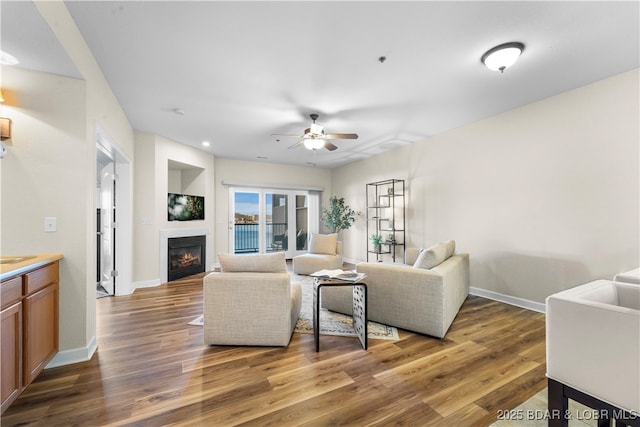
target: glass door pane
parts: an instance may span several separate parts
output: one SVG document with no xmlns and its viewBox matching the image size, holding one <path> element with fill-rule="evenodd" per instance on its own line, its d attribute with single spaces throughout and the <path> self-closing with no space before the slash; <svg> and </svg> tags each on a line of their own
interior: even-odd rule
<svg viewBox="0 0 640 427">
<path fill-rule="evenodd" d="M 307 244 L 309 236 L 309 229 L 308 194 L 296 194 L 295 197 L 296 202 L 295 207 L 296 228 L 295 247 L 296 251 L 295 255 L 303 253 L 307 251 Z"/>
<path fill-rule="evenodd" d="M 252 253 L 260 252 L 260 192 L 248 190 L 231 190 L 233 204 L 231 204 L 232 218 L 230 222 L 230 251 L 237 254 Z"/>
<path fill-rule="evenodd" d="M 265 194 L 265 232 L 266 252 L 276 252 L 283 251 L 289 256 L 290 249 L 289 240 L 289 198 L 288 194 L 281 193 L 272 193 L 267 191 Z"/>
</svg>

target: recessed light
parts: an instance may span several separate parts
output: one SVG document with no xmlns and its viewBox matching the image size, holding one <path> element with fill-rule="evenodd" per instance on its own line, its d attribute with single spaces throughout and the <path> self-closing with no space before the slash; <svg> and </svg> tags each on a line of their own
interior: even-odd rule
<svg viewBox="0 0 640 427">
<path fill-rule="evenodd" d="M 203 145 L 201 146 L 208 147 L 210 146 L 210 142 L 208 141 L 203 141 L 201 144 Z"/>
<path fill-rule="evenodd" d="M 180 108 L 174 108 L 172 111 L 175 113 L 173 114 L 179 115 L 183 115 L 185 114 L 184 110 L 183 110 Z"/>
</svg>

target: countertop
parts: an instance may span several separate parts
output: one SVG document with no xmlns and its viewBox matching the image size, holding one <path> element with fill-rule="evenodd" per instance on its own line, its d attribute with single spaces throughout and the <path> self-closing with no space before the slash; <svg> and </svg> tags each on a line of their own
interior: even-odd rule
<svg viewBox="0 0 640 427">
<path fill-rule="evenodd" d="M 0 277 L 0 281 L 4 281 L 15 276 L 20 275 L 45 265 L 63 258 L 63 254 L 59 253 L 50 253 L 46 254 L 29 255 L 11 256 L 4 256 L 0 257 Z M 22 258 L 17 262 L 4 263 L 17 258 Z"/>
</svg>

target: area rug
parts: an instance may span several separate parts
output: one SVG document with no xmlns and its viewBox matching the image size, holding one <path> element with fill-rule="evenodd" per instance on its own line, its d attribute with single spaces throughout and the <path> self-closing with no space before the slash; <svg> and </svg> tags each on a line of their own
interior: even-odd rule
<svg viewBox="0 0 640 427">
<path fill-rule="evenodd" d="M 295 328 L 294 332 L 309 334 L 313 334 L 313 277 L 292 274 L 292 283 L 301 283 L 302 291 L 302 306 L 300 315 Z M 353 321 L 352 317 L 324 309 L 320 310 L 320 335 L 346 336 L 355 337 L 356 334 L 353 328 Z M 372 339 L 391 340 L 399 340 L 397 328 L 370 321 L 368 323 L 368 338 Z M 203 317 L 202 315 L 188 323 L 190 325 L 203 326 Z"/>
</svg>

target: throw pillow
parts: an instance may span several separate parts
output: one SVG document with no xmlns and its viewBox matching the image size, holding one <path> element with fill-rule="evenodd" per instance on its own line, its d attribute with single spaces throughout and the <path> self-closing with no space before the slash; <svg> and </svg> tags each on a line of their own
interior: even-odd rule
<svg viewBox="0 0 640 427">
<path fill-rule="evenodd" d="M 337 233 L 330 234 L 326 235 L 312 233 L 309 244 L 309 253 L 318 254 L 322 254 L 335 255 L 336 253 Z"/>
<path fill-rule="evenodd" d="M 453 240 L 449 240 L 449 241 L 441 243 L 441 244 L 445 245 L 446 249 L 446 255 L 445 260 L 452 256 L 455 252 L 455 241 Z"/>
<path fill-rule="evenodd" d="M 270 254 L 237 255 L 222 253 L 218 253 L 218 257 L 222 272 L 261 272 L 270 273 L 287 272 L 285 256 L 285 252 L 277 252 Z"/>
<path fill-rule="evenodd" d="M 414 265 L 414 267 L 419 268 L 430 269 L 440 264 L 451 256 L 455 250 L 455 242 L 452 240 L 444 243 L 440 243 L 429 248 L 422 250 L 418 256 Z"/>
</svg>

